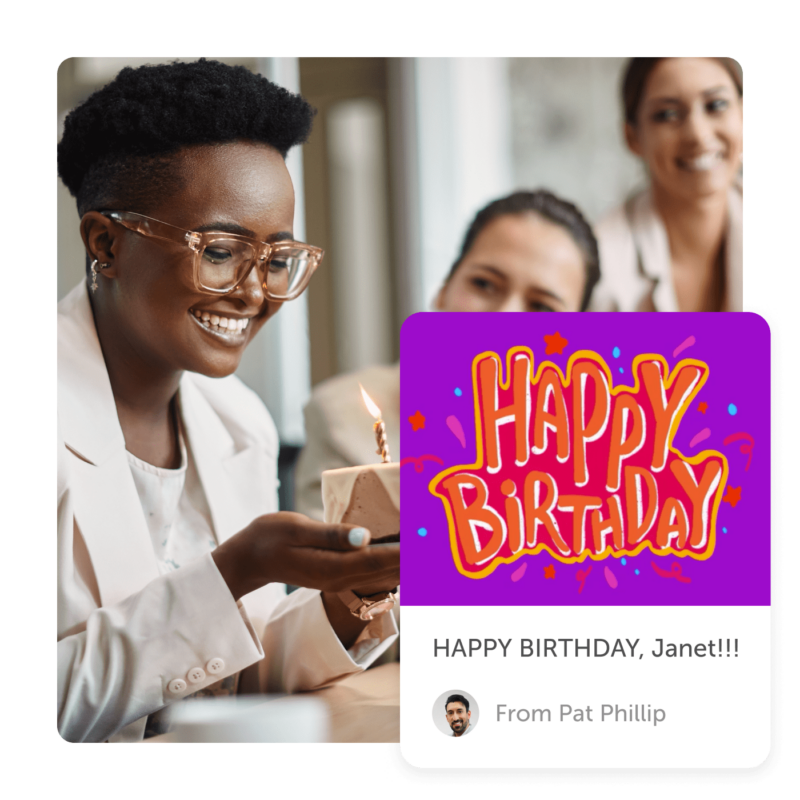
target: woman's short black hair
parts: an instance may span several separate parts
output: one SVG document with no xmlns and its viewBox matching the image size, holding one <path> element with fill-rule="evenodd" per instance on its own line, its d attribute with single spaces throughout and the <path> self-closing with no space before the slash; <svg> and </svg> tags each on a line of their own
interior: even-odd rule
<svg viewBox="0 0 800 800">
<path fill-rule="evenodd" d="M 493 201 L 479 211 L 471 223 L 464 238 L 460 252 L 447 277 L 449 281 L 474 243 L 481 231 L 493 220 L 505 215 L 533 212 L 566 229 L 584 255 L 586 280 L 580 310 L 585 311 L 588 307 L 592 292 L 600 277 L 599 255 L 597 242 L 591 227 L 577 207 L 546 190 L 539 189 L 535 191 L 519 191 Z"/>
<path fill-rule="evenodd" d="M 77 202 L 79 214 L 120 204 L 142 214 L 163 192 L 176 190 L 174 163 L 170 156 L 184 147 L 243 141 L 262 143 L 272 146 L 285 158 L 290 148 L 307 140 L 315 111 L 304 99 L 241 66 L 230 66 L 217 61 L 202 59 L 194 62 L 153 65 L 123 69 L 114 80 L 90 96 L 67 116 L 58 152 L 58 174 Z"/>
</svg>

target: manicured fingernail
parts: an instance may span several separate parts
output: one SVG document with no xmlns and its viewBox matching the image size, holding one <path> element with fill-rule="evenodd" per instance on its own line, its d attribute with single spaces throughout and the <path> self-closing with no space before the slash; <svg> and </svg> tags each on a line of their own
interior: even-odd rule
<svg viewBox="0 0 800 800">
<path fill-rule="evenodd" d="M 359 527 L 349 530 L 348 539 L 351 545 L 355 546 L 359 546 L 363 544 L 368 533 L 367 529 Z"/>
</svg>

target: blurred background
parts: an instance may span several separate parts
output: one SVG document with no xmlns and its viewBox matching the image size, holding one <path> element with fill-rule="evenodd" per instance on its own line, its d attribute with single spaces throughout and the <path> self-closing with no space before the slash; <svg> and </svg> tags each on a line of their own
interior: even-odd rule
<svg viewBox="0 0 800 800">
<path fill-rule="evenodd" d="M 325 249 L 326 257 L 304 297 L 286 304 L 248 349 L 238 375 L 262 397 L 275 419 L 282 441 L 283 502 L 288 508 L 292 490 L 289 467 L 304 439 L 302 409 L 314 385 L 338 373 L 398 361 L 400 325 L 409 314 L 429 308 L 455 257 L 468 224 L 483 204 L 519 188 L 546 188 L 579 206 L 591 223 L 626 199 L 646 179 L 639 162 L 624 148 L 620 84 L 625 58 L 448 59 L 346 58 L 220 58 L 227 63 L 244 66 L 305 97 L 318 111 L 309 143 L 289 154 L 288 164 L 296 188 L 295 237 Z M 58 73 L 58 137 L 68 111 L 113 78 L 121 68 L 177 59 L 74 58 L 63 62 Z M 58 181 L 58 299 L 84 278 L 84 257 L 74 200 Z"/>
</svg>

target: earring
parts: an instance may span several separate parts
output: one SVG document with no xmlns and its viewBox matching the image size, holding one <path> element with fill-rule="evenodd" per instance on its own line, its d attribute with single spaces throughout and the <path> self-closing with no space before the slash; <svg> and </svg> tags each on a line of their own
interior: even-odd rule
<svg viewBox="0 0 800 800">
<path fill-rule="evenodd" d="M 92 263 L 90 267 L 92 280 L 91 287 L 92 292 L 94 293 L 98 287 L 97 280 L 96 282 L 97 274 L 97 269 L 101 270 L 106 268 L 110 265 L 107 263 L 99 263 L 96 258 Z"/>
</svg>

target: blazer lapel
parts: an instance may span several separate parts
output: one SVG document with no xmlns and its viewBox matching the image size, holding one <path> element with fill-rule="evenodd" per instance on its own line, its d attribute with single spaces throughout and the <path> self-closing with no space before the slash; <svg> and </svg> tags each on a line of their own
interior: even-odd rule
<svg viewBox="0 0 800 800">
<path fill-rule="evenodd" d="M 186 373 L 181 382 L 181 411 L 188 442 L 211 514 L 218 543 L 222 542 L 245 527 L 257 517 L 277 510 L 275 502 L 275 465 L 257 441 L 247 442 L 237 449 L 237 443 L 195 383 L 192 374 Z"/>
<path fill-rule="evenodd" d="M 147 525 L 127 461 L 125 444 L 93 319 L 85 281 L 58 305 L 58 393 L 59 423 L 65 444 L 76 455 L 71 459 L 69 480 L 74 499 L 75 521 L 87 545 L 103 606 L 119 602 L 140 589 L 159 574 Z"/>
<path fill-rule="evenodd" d="M 677 311 L 678 307 L 671 272 L 671 259 L 669 243 L 665 228 L 653 205 L 651 192 L 648 190 L 636 198 L 633 208 L 633 219 L 632 230 L 645 275 L 656 283 L 652 293 L 655 308 L 659 311 Z"/>
<path fill-rule="evenodd" d="M 742 235 L 743 199 L 741 186 L 737 184 L 729 190 L 728 219 L 728 229 L 726 243 L 726 291 L 725 304 L 723 310 L 734 311 L 743 309 L 743 242 Z"/>
<path fill-rule="evenodd" d="M 75 520 L 89 552 L 103 607 L 118 603 L 141 589 L 160 574 L 144 515 L 124 449 L 98 466 L 78 459 L 73 460 L 71 476 L 75 494 L 74 505 Z"/>
<path fill-rule="evenodd" d="M 58 304 L 58 406 L 59 422 L 64 440 L 70 448 L 86 461 L 95 464 L 102 464 L 115 453 L 125 448 L 124 438 L 119 423 L 113 396 L 93 318 L 85 283 L 83 282 Z"/>
</svg>

